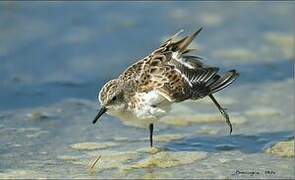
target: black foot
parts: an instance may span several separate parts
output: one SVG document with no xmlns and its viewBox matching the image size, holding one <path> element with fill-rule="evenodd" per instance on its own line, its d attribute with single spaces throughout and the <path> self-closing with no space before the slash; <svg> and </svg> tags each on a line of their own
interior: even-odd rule
<svg viewBox="0 0 295 180">
<path fill-rule="evenodd" d="M 153 124 L 151 124 L 153 123 L 149 124 L 150 136 L 150 147 L 153 147 Z"/>
<path fill-rule="evenodd" d="M 212 94 L 209 94 L 209 96 L 216 106 L 224 118 L 225 118 L 226 122 L 230 128 L 230 135 L 232 132 L 232 125 L 229 119 L 229 117 L 227 113 L 224 108 L 221 107 Z"/>
</svg>

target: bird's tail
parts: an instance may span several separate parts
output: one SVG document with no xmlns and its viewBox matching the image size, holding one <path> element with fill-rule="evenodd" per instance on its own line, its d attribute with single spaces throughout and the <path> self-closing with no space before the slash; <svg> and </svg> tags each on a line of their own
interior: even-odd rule
<svg viewBox="0 0 295 180">
<path fill-rule="evenodd" d="M 167 47 L 167 49 L 173 52 L 177 52 L 180 55 L 186 54 L 191 51 L 193 51 L 196 49 L 188 49 L 188 47 L 192 42 L 197 35 L 201 32 L 203 28 L 201 27 L 195 32 L 190 35 L 187 36 L 175 42 L 175 38 L 183 31 L 182 29 L 178 32 L 165 41 L 161 46 L 162 47 Z"/>
</svg>

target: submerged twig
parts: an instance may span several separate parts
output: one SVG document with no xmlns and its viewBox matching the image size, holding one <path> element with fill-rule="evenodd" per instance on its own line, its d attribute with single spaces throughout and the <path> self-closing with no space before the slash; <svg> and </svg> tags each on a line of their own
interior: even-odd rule
<svg viewBox="0 0 295 180">
<path fill-rule="evenodd" d="M 99 155 L 93 162 L 90 167 L 91 170 L 97 163 L 100 159 L 101 157 L 101 155 Z"/>
</svg>

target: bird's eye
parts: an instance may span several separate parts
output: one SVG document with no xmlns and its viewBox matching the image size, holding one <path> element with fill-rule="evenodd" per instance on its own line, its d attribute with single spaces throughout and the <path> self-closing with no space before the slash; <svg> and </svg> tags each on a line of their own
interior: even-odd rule
<svg viewBox="0 0 295 180">
<path fill-rule="evenodd" d="M 116 101 L 117 97 L 118 96 L 114 96 L 112 99 L 112 101 Z"/>
</svg>

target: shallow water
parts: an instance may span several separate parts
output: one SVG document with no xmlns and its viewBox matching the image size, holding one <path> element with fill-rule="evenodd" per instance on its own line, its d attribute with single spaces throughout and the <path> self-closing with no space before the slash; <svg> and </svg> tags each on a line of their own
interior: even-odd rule
<svg viewBox="0 0 295 180">
<path fill-rule="evenodd" d="M 0 2 L 0 9 L 0 74 L 0 144 L 0 178 L 63 178 L 226 178 L 294 178 L 294 84 L 293 73 L 294 27 L 291 22 L 294 14 L 294 3 L 259 3 L 173 2 L 157 2 L 109 3 L 102 2 L 74 3 L 28 3 Z M 155 126 L 155 149 L 149 149 L 148 130 L 126 125 L 115 118 L 105 115 L 95 126 L 91 122 L 99 107 L 96 98 L 98 89 L 108 80 L 115 77 L 127 67 L 138 59 L 148 54 L 170 35 L 183 28 L 187 34 L 201 26 L 205 27 L 192 46 L 199 49 L 198 54 L 206 58 L 206 63 L 220 67 L 222 72 L 231 69 L 237 69 L 241 74 L 238 80 L 229 87 L 215 96 L 225 108 L 227 108 L 233 124 L 233 134 L 229 136 L 229 130 L 221 116 L 209 99 L 205 98 L 196 102 L 185 102 L 174 106 L 172 112 Z M 102 156 L 91 170 L 90 165 L 97 156 Z M 280 142 L 290 141 L 280 149 Z"/>
</svg>

